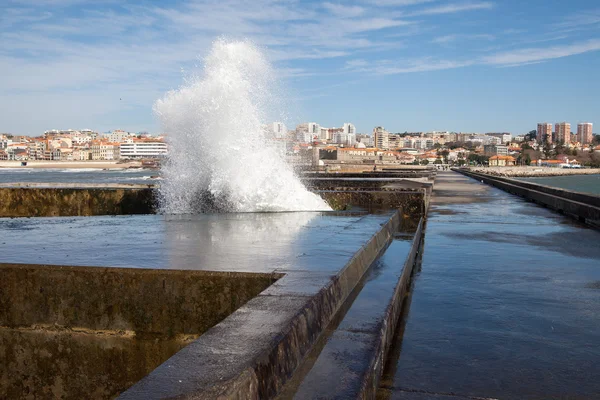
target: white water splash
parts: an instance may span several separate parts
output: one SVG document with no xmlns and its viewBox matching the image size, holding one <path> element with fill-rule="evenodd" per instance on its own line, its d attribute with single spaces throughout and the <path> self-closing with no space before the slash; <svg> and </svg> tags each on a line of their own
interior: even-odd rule
<svg viewBox="0 0 600 400">
<path fill-rule="evenodd" d="M 260 50 L 249 42 L 232 42 L 220 39 L 215 42 L 205 62 L 204 75 L 189 80 L 180 90 L 169 92 L 164 98 L 156 102 L 154 109 L 168 135 L 169 159 L 163 169 L 164 182 L 160 188 L 163 212 L 171 214 L 189 213 L 216 210 L 236 212 L 331 210 L 319 196 L 308 191 L 300 181 L 278 151 L 267 143 L 263 126 L 272 96 L 271 90 L 274 74 L 271 67 Z"/>
</svg>

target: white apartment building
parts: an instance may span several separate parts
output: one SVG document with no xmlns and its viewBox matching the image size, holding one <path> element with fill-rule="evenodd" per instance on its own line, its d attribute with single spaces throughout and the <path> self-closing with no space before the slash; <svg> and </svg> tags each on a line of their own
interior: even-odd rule
<svg viewBox="0 0 600 400">
<path fill-rule="evenodd" d="M 108 136 L 108 141 L 110 142 L 119 143 L 124 142 L 128 139 L 136 135 L 122 130 L 115 130 L 106 136 Z"/>
<path fill-rule="evenodd" d="M 163 142 L 155 140 L 133 139 L 129 139 L 124 143 L 120 143 L 120 154 L 121 158 L 153 158 L 164 157 L 167 153 L 167 144 Z"/>
<path fill-rule="evenodd" d="M 389 149 L 389 134 L 385 129 L 384 127 L 375 127 L 373 131 L 375 146 L 377 148 L 385 150 Z"/>
<path fill-rule="evenodd" d="M 343 132 L 346 134 L 356 134 L 356 130 L 355 126 L 351 123 L 344 123 L 343 126 Z"/>
<path fill-rule="evenodd" d="M 272 133 L 274 138 L 279 138 L 277 139 L 284 138 L 287 134 L 287 129 L 285 125 L 281 122 L 273 122 L 270 128 L 271 132 Z"/>
</svg>

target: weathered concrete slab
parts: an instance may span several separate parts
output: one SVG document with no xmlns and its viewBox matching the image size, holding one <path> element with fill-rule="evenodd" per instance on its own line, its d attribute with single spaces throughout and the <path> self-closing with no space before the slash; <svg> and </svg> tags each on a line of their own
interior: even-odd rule
<svg viewBox="0 0 600 400">
<path fill-rule="evenodd" d="M 194 339 L 229 315 L 276 280 L 281 275 L 223 272 L 189 271 L 9 264 L 0 264 L 0 364 L 0 398 L 24 398 L 28 397 L 76 399 L 87 398 L 112 398 L 136 382 Z"/>
<path fill-rule="evenodd" d="M 8 187 L 0 188 L 0 217 L 31 217 L 54 216 L 82 216 L 105 215 L 150 214 L 155 212 L 155 203 L 154 190 L 150 188 L 66 188 Z"/>
<path fill-rule="evenodd" d="M 344 265 L 330 276 L 320 267 L 307 269 L 308 264 L 298 267 L 289 279 L 281 278 L 278 287 L 271 288 L 249 302 L 174 356 L 122 395 L 123 399 L 149 399 L 169 397 L 208 399 L 217 398 L 272 398 L 281 389 L 372 263 L 387 246 L 399 224 L 399 215 L 396 211 L 391 218 L 382 223 L 380 218 L 366 217 L 363 224 L 351 224 L 361 234 L 352 239 L 353 233 L 350 228 L 346 240 L 361 240 L 365 231 L 375 232 Z M 306 281 L 305 291 L 297 292 L 296 285 L 300 279 Z M 286 266 L 288 271 L 293 272 L 292 266 Z M 323 261 L 324 268 L 329 263 Z"/>
<path fill-rule="evenodd" d="M 345 399 L 374 398 L 382 371 L 396 328 L 409 281 L 421 242 L 422 228 L 421 223 L 411 240 L 394 240 L 383 256 L 369 272 L 364 285 L 342 320 L 328 339 L 323 349 L 300 385 L 294 398 L 299 399 Z"/>
</svg>

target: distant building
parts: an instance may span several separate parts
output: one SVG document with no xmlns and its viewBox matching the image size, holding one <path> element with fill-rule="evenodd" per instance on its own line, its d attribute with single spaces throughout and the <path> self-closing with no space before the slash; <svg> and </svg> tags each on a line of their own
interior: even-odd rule
<svg viewBox="0 0 600 400">
<path fill-rule="evenodd" d="M 366 134 L 357 134 L 356 139 L 359 142 L 365 145 L 365 147 L 370 148 L 375 147 L 374 140 L 373 136 Z"/>
<path fill-rule="evenodd" d="M 321 129 L 318 123 L 311 122 L 307 122 L 309 123 L 304 123 L 297 125 L 296 130 L 296 141 L 303 143 L 309 143 L 316 139 L 320 138 L 321 134 Z"/>
<path fill-rule="evenodd" d="M 543 123 L 538 123 L 537 128 L 537 142 L 541 144 L 545 141 L 547 143 L 552 143 L 552 124 L 545 122 Z"/>
<path fill-rule="evenodd" d="M 106 141 L 98 140 L 93 140 L 90 147 L 92 156 L 91 157 L 92 160 L 116 160 L 120 158 L 120 154 L 119 143 L 110 142 Z"/>
<path fill-rule="evenodd" d="M 501 133 L 486 133 L 487 136 L 491 136 L 494 137 L 499 138 L 502 144 L 506 144 L 511 142 L 512 138 L 512 134 L 505 132 Z"/>
<path fill-rule="evenodd" d="M 287 134 L 287 129 L 285 125 L 281 122 L 273 122 L 270 128 L 272 134 L 274 138 L 278 138 L 279 139 L 284 138 Z"/>
<path fill-rule="evenodd" d="M 577 129 L 577 141 L 582 145 L 591 144 L 593 140 L 593 124 L 591 123 L 579 123 Z"/>
<path fill-rule="evenodd" d="M 555 128 L 555 138 L 557 143 L 565 144 L 566 143 L 570 143 L 571 139 L 570 133 L 571 131 L 571 127 L 570 123 L 564 122 L 560 122 L 562 123 L 556 123 Z"/>
<path fill-rule="evenodd" d="M 514 157 L 510 156 L 507 156 L 498 155 L 490 157 L 489 161 L 489 165 L 492 166 L 514 166 L 516 161 Z"/>
<path fill-rule="evenodd" d="M 490 145 L 484 145 L 484 151 L 485 155 L 490 156 L 497 156 L 495 155 L 503 156 L 507 156 L 508 154 L 508 146 L 504 145 L 498 145 L 492 144 Z"/>
<path fill-rule="evenodd" d="M 356 134 L 356 130 L 355 126 L 351 123 L 344 123 L 343 126 L 343 132 L 347 134 Z"/>
<path fill-rule="evenodd" d="M 165 156 L 167 153 L 167 146 L 165 142 L 153 139 L 129 139 L 124 143 L 120 143 L 120 158 L 157 158 Z"/>
<path fill-rule="evenodd" d="M 380 149 L 385 150 L 389 149 L 389 134 L 385 129 L 384 127 L 375 127 L 373 131 L 373 134 L 376 148 Z"/>
<path fill-rule="evenodd" d="M 118 143 L 123 142 L 132 136 L 136 136 L 134 135 L 133 135 L 128 132 L 121 130 L 114 130 L 107 135 L 108 137 L 108 141 Z"/>
</svg>

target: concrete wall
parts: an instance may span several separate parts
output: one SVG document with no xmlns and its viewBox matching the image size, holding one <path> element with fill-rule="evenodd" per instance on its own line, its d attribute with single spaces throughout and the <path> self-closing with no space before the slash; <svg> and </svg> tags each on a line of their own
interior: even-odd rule
<svg viewBox="0 0 600 400">
<path fill-rule="evenodd" d="M 371 212 L 386 209 L 402 209 L 403 213 L 417 219 L 425 214 L 427 208 L 428 196 L 425 191 L 402 191 L 398 190 L 386 191 L 316 191 L 334 210 L 342 210 L 354 208 L 361 208 Z"/>
<path fill-rule="evenodd" d="M 0 264 L 0 383 L 0 398 L 24 398 L 28 394 L 40 398 L 110 398 L 132 385 L 201 334 L 222 320 L 274 282 L 280 275 L 266 274 L 114 268 Z"/>
<path fill-rule="evenodd" d="M 286 289 L 280 288 L 278 294 L 268 293 L 270 289 L 248 302 L 243 313 L 236 312 L 200 337 L 194 343 L 180 351 L 146 377 L 120 396 L 121 399 L 157 399 L 161 398 L 202 399 L 267 399 L 275 397 L 328 325 L 376 258 L 386 249 L 400 222 L 400 216 L 397 211 L 366 244 L 360 248 L 344 268 L 313 296 L 298 295 L 298 277 L 285 275 L 277 284 L 289 279 L 290 286 Z M 252 347 L 239 342 L 240 332 L 247 332 L 246 325 L 252 328 Z M 236 349 L 235 354 L 218 351 L 232 346 Z M 172 385 L 173 381 L 185 382 L 180 385 Z"/>
<path fill-rule="evenodd" d="M 0 217 L 34 217 L 112 215 L 135 214 L 149 214 L 155 212 L 155 205 L 154 190 L 149 188 L 36 188 L 25 188 L 17 187 L 13 188 L 1 187 L 0 192 Z"/>
<path fill-rule="evenodd" d="M 600 207 L 593 204 L 598 204 L 598 197 L 545 186 L 511 179 L 494 177 L 483 174 L 474 173 L 466 170 L 456 170 L 465 175 L 481 181 L 549 208 L 579 220 L 595 227 L 600 228 Z"/>
</svg>

